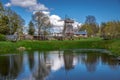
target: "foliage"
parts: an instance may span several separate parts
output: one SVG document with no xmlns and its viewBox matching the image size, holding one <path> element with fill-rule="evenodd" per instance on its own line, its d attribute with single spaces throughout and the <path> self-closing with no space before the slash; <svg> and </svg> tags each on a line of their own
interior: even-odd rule
<svg viewBox="0 0 120 80">
<path fill-rule="evenodd" d="M 101 28 L 100 29 L 101 31 L 100 32 L 102 37 L 110 39 L 116 38 L 120 38 L 120 21 L 111 21 L 107 22 L 105 24 L 105 22 L 101 24 Z"/>
<path fill-rule="evenodd" d="M 9 21 L 7 16 L 1 16 L 0 21 L 0 33 L 3 34 L 8 34 L 10 30 L 9 25 Z"/>
<path fill-rule="evenodd" d="M 20 17 L 22 16 L 20 16 L 15 12 L 13 11 L 9 8 L 4 8 L 1 2 L 0 3 L 0 30 L 1 28 L 0 33 L 3 34 L 14 34 L 16 32 L 20 32 L 18 33 L 22 32 L 22 28 L 24 24 L 24 20 Z"/>
<path fill-rule="evenodd" d="M 32 21 L 29 22 L 29 27 L 28 34 L 33 35 L 34 35 L 35 31 L 34 25 Z"/>
<path fill-rule="evenodd" d="M 99 27 L 97 23 L 96 22 L 96 18 L 93 16 L 90 15 L 86 17 L 86 19 L 85 23 L 81 26 L 80 31 L 86 30 L 88 34 L 89 38 L 91 36 L 96 36 L 99 30 Z"/>
<path fill-rule="evenodd" d="M 19 15 L 15 12 L 8 8 L 7 10 L 6 8 L 6 13 L 9 19 L 9 24 L 10 30 L 10 34 L 14 34 L 16 32 L 21 33 L 24 25 L 24 21 L 21 17 L 20 15 Z"/>
<path fill-rule="evenodd" d="M 1 2 L 0 3 L 0 15 L 1 17 L 4 13 L 4 8 Z"/>
<path fill-rule="evenodd" d="M 6 39 L 5 35 L 1 34 L 0 35 L 0 41 L 5 41 Z"/>
</svg>

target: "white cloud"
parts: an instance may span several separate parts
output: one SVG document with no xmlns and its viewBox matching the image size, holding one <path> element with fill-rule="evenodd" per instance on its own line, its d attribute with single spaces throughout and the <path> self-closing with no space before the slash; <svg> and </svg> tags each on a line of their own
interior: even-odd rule
<svg viewBox="0 0 120 80">
<path fill-rule="evenodd" d="M 34 5 L 35 6 L 31 6 L 28 8 L 32 11 L 43 11 L 48 10 L 47 6 L 46 8 L 44 4 L 39 4 L 41 3 Z"/>
<path fill-rule="evenodd" d="M 44 4 L 38 3 L 37 4 L 37 0 L 10 0 L 10 3 L 5 4 L 8 6 L 9 5 L 18 6 L 30 9 L 32 11 L 41 11 L 48 10 L 48 9 Z"/>
<path fill-rule="evenodd" d="M 37 4 L 37 0 L 11 0 L 11 4 L 15 6 L 26 7 L 28 7 L 33 6 Z"/>
<path fill-rule="evenodd" d="M 73 28 L 76 29 L 81 26 L 81 23 L 77 22 L 76 20 L 73 24 Z"/>
<path fill-rule="evenodd" d="M 60 17 L 57 15 L 50 15 L 52 16 L 48 16 L 50 17 L 50 21 L 53 27 L 53 32 L 62 32 L 64 24 L 64 21 L 61 21 L 61 17 Z"/>
<path fill-rule="evenodd" d="M 50 52 L 51 53 L 51 55 L 49 55 L 50 60 L 52 60 L 53 65 L 51 65 L 51 68 L 53 71 L 56 71 L 59 70 L 61 67 L 63 67 L 64 63 L 63 57 L 60 58 L 60 57 L 58 57 L 60 55 L 58 54 L 59 52 L 55 51 Z M 54 54 L 55 53 L 55 54 Z M 57 53 L 57 54 L 56 54 Z"/>
<path fill-rule="evenodd" d="M 64 25 L 64 21 L 61 21 L 61 17 L 60 17 L 57 15 L 51 15 L 50 17 L 50 21 L 53 26 L 60 27 Z"/>
<path fill-rule="evenodd" d="M 50 15 L 50 12 L 48 11 L 42 11 L 44 14 L 49 15 Z"/>
<path fill-rule="evenodd" d="M 11 5 L 11 3 L 9 3 L 5 4 L 6 7 L 10 7 Z"/>
</svg>

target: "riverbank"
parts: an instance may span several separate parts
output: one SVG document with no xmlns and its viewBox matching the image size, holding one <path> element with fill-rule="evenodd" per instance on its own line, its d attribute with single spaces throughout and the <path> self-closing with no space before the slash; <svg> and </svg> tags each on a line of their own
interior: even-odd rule
<svg viewBox="0 0 120 80">
<path fill-rule="evenodd" d="M 109 40 L 93 39 L 85 39 L 83 40 L 79 40 L 63 41 L 33 41 L 27 40 L 15 42 L 0 42 L 0 54 L 5 53 L 17 51 L 17 49 L 21 47 L 26 49 L 27 50 L 43 50 L 41 51 L 50 50 L 55 50 L 70 49 L 106 49 L 112 52 L 114 56 L 115 55 L 120 55 L 120 40 Z"/>
</svg>

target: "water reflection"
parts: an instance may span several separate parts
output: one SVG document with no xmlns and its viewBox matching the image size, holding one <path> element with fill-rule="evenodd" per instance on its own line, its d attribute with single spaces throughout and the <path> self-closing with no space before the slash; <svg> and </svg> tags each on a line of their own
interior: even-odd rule
<svg viewBox="0 0 120 80">
<path fill-rule="evenodd" d="M 114 59 L 113 58 L 113 57 L 106 54 L 94 53 L 76 53 L 70 50 L 68 51 L 58 51 L 40 52 L 38 51 L 24 52 L 23 55 L 18 55 L 4 56 L 0 56 L 0 80 L 15 80 L 13 79 L 20 80 L 82 80 L 99 80 L 97 79 L 104 80 L 120 80 L 119 74 L 120 72 L 120 66 L 118 61 Z"/>
</svg>

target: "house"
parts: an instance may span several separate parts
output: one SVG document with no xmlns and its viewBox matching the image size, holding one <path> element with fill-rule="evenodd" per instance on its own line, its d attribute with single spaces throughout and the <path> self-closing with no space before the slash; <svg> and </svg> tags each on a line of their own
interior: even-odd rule
<svg viewBox="0 0 120 80">
<path fill-rule="evenodd" d="M 85 37 L 87 37 L 87 31 L 85 30 L 83 31 L 79 31 L 74 33 L 74 36 L 83 37 L 87 38 Z"/>
<path fill-rule="evenodd" d="M 19 36 L 17 32 L 16 32 L 12 35 L 6 35 L 6 39 L 10 41 L 17 41 L 19 38 Z"/>
</svg>

